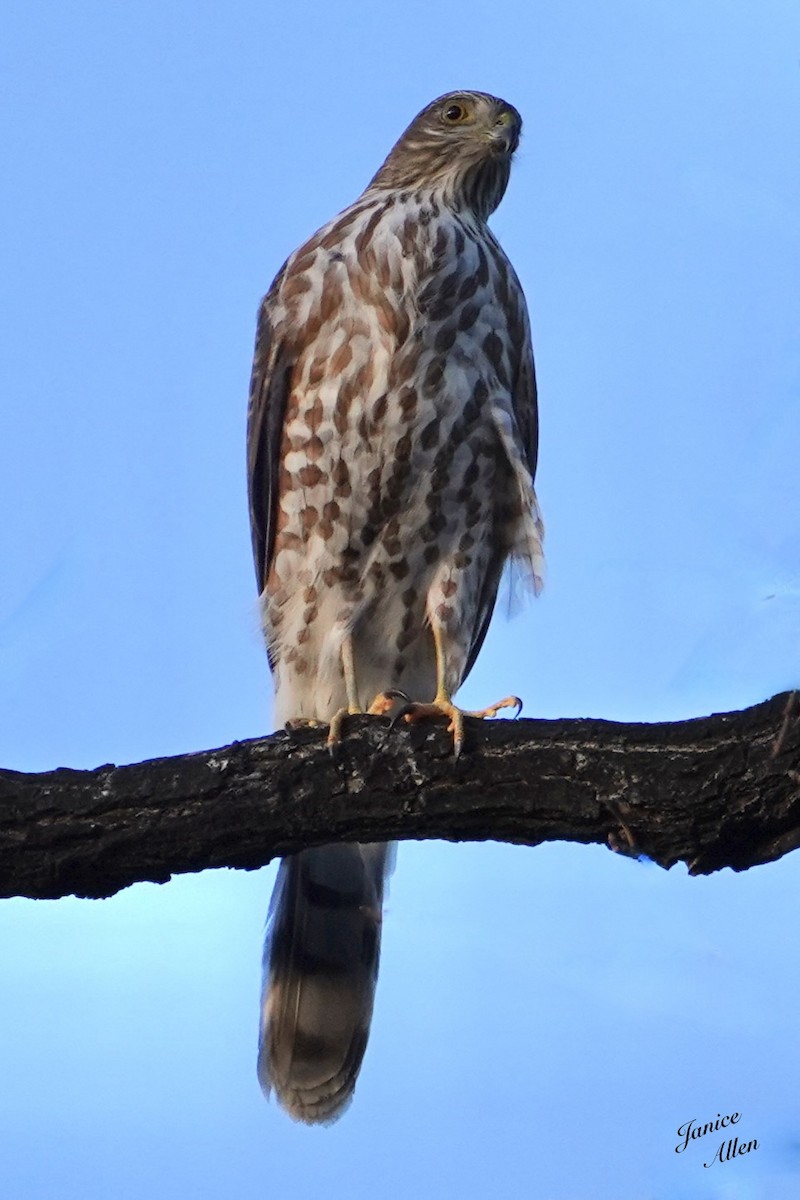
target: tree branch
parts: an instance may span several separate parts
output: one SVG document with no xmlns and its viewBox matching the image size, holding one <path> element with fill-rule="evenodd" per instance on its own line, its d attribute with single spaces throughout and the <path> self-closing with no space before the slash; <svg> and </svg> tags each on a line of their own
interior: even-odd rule
<svg viewBox="0 0 800 1200">
<path fill-rule="evenodd" d="M 224 866 L 250 869 L 305 846 L 335 841 L 402 839 L 498 840 L 531 845 L 554 840 L 607 844 L 628 854 L 645 854 L 667 869 L 681 860 L 697 875 L 728 867 L 739 870 L 776 859 L 800 845 L 800 695 L 791 691 L 743 711 L 675 723 L 629 724 L 580 719 L 468 722 L 468 750 L 457 763 L 443 726 L 389 727 L 379 718 L 354 718 L 337 756 L 328 754 L 321 729 L 279 734 L 210 751 L 90 771 L 63 769 L 40 774 L 0 771 L 0 895 L 52 898 L 68 894 L 101 898 L 139 880 L 166 881 L 171 874 Z"/>
</svg>

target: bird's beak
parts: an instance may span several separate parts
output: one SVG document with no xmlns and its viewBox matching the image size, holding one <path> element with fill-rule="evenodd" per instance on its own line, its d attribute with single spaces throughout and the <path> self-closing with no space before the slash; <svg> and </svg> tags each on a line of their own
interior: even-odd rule
<svg viewBox="0 0 800 1200">
<path fill-rule="evenodd" d="M 489 137 L 495 152 L 509 155 L 514 153 L 519 143 L 521 127 L 521 121 L 516 112 L 504 106 L 496 115 L 492 126 L 489 131 Z"/>
</svg>

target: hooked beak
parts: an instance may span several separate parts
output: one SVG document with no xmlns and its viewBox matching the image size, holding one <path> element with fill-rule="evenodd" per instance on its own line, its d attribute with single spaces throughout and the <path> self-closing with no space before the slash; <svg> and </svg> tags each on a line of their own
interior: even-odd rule
<svg viewBox="0 0 800 1200">
<path fill-rule="evenodd" d="M 521 128 L 521 119 L 514 109 L 504 106 L 496 115 L 493 126 L 489 129 L 489 138 L 496 153 L 510 155 L 516 151 L 519 143 Z"/>
</svg>

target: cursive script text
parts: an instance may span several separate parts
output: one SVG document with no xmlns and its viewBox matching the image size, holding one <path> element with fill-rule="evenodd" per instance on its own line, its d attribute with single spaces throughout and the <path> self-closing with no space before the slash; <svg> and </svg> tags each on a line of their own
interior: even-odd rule
<svg viewBox="0 0 800 1200">
<path fill-rule="evenodd" d="M 674 1147 L 677 1154 L 685 1151 L 690 1141 L 698 1139 L 711 1132 L 726 1128 L 730 1125 L 735 1125 L 741 1118 L 741 1114 L 735 1111 L 732 1115 L 721 1116 L 718 1112 L 716 1120 L 707 1122 L 702 1125 L 698 1125 L 693 1118 L 680 1126 L 677 1131 L 678 1135 L 683 1141 Z"/>
</svg>

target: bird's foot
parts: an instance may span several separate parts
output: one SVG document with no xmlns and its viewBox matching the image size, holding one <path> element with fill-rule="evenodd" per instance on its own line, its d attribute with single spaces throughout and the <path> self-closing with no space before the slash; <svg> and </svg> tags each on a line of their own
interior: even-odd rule
<svg viewBox="0 0 800 1200">
<path fill-rule="evenodd" d="M 330 722 L 328 735 L 326 741 L 327 746 L 330 752 L 334 753 L 336 749 L 342 742 L 344 725 L 348 717 L 362 714 L 363 710 L 354 705 L 350 705 L 339 709 L 333 716 Z"/>
<path fill-rule="evenodd" d="M 356 705 L 349 705 L 341 708 L 335 713 L 331 720 L 327 740 L 328 747 L 332 753 L 341 742 L 343 737 L 344 726 L 349 716 L 364 715 L 364 710 Z M 409 698 L 405 693 L 395 690 L 389 690 L 380 693 L 366 711 L 367 715 L 382 716 L 389 714 L 400 703 L 405 706 L 409 703 Z"/>
<path fill-rule="evenodd" d="M 285 723 L 285 728 L 290 731 L 298 729 L 311 729 L 318 728 L 325 723 L 315 719 L 298 717 L 288 719 Z"/>
<path fill-rule="evenodd" d="M 403 706 L 399 710 L 402 714 L 411 702 L 410 697 L 405 693 L 396 689 L 389 689 L 378 694 L 375 698 L 367 711 L 369 715 L 383 716 L 393 714 L 399 705 Z"/>
<path fill-rule="evenodd" d="M 515 716 L 519 715 L 523 707 L 521 699 L 515 696 L 510 696 L 482 710 L 476 711 L 464 710 L 453 704 L 451 699 L 445 695 L 439 695 L 430 703 L 410 703 L 404 706 L 397 715 L 397 720 L 401 719 L 410 724 L 432 718 L 445 717 L 449 720 L 448 732 L 453 734 L 454 755 L 457 759 L 462 751 L 464 736 L 464 718 L 469 717 L 481 719 L 494 717 L 503 708 L 516 708 Z"/>
</svg>

